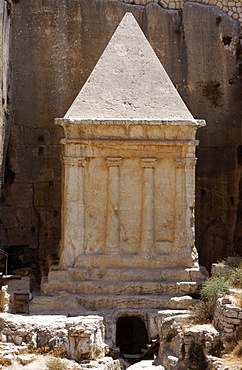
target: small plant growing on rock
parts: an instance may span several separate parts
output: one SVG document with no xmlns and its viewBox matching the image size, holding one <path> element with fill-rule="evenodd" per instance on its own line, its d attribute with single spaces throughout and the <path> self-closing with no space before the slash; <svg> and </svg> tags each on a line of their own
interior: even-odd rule
<svg viewBox="0 0 242 370">
<path fill-rule="evenodd" d="M 6 4 L 7 2 L 7 7 L 8 15 L 11 17 L 13 13 L 13 4 L 12 0 L 5 0 Z"/>
<path fill-rule="evenodd" d="M 210 300 L 204 300 L 198 301 L 195 305 L 191 306 L 190 311 L 192 322 L 195 324 L 201 324 L 208 323 L 212 322 L 214 315 L 215 307 L 215 303 L 214 301 L 209 299 Z"/>
<path fill-rule="evenodd" d="M 213 276 L 202 284 L 201 297 L 204 301 L 210 300 L 216 302 L 216 301 L 219 296 L 219 295 L 223 295 L 227 294 L 231 284 L 230 283 L 226 275 L 220 274 L 216 274 L 218 275 Z"/>
<path fill-rule="evenodd" d="M 3 108 L 4 114 L 7 120 L 9 118 L 10 112 L 8 108 L 5 107 Z"/>
<path fill-rule="evenodd" d="M 242 288 L 242 268 L 241 267 L 237 268 L 231 269 L 229 279 L 229 281 L 233 287 L 240 288 Z"/>
<path fill-rule="evenodd" d="M 213 276 L 209 279 L 203 283 L 201 291 L 201 301 L 194 305 L 190 309 L 192 321 L 195 323 L 200 323 L 212 322 L 217 299 L 221 295 L 226 295 L 230 288 L 242 288 L 242 257 L 230 257 L 220 263 L 228 267 L 224 271 Z"/>
<path fill-rule="evenodd" d="M 237 256 L 233 257 L 229 257 L 222 261 L 221 264 L 224 265 L 229 266 L 231 268 L 238 268 L 242 266 L 242 258 Z"/>
<path fill-rule="evenodd" d="M 67 366 L 66 365 L 63 361 L 58 358 L 53 358 L 48 361 L 46 365 L 47 369 L 48 370 L 67 370 Z"/>
<path fill-rule="evenodd" d="M 216 305 L 217 298 L 221 295 L 226 295 L 230 287 L 230 283 L 226 275 L 218 274 L 204 282 L 201 291 L 201 301 L 194 305 L 190 308 L 191 316 L 193 323 L 198 324 L 212 322 Z"/>
<path fill-rule="evenodd" d="M 114 370 L 121 370 L 121 368 L 119 364 L 115 363 L 114 366 Z"/>
<path fill-rule="evenodd" d="M 224 274 L 229 283 L 230 283 L 231 287 L 236 288 L 242 288 L 242 258 L 240 257 L 230 257 L 223 261 L 222 260 L 222 264 L 229 267 L 225 272 Z"/>
</svg>

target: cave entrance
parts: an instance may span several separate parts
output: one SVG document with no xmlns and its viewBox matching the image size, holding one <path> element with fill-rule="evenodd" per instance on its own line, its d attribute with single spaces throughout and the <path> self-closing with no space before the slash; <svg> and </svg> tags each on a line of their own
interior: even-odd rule
<svg viewBox="0 0 242 370">
<path fill-rule="evenodd" d="M 116 346 L 120 348 L 120 354 L 142 354 L 142 349 L 146 349 L 146 346 L 148 342 L 148 337 L 146 327 L 142 319 L 138 317 L 135 316 L 123 317 L 118 318 L 117 322 L 116 335 Z"/>
</svg>

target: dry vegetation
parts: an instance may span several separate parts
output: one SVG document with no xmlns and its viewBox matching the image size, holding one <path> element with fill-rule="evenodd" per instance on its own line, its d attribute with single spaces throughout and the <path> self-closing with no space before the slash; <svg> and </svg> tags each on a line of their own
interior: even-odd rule
<svg viewBox="0 0 242 370">
<path fill-rule="evenodd" d="M 47 361 L 46 366 L 47 370 L 67 370 L 67 366 L 61 359 L 56 357 L 56 358 L 51 359 Z"/>
<path fill-rule="evenodd" d="M 197 324 L 212 323 L 213 321 L 216 304 L 218 297 L 226 295 L 230 289 L 234 289 L 233 295 L 237 301 L 237 305 L 242 308 L 242 295 L 240 289 L 242 289 L 242 258 L 237 257 L 235 258 L 230 258 L 220 263 L 221 267 L 221 272 L 213 276 L 204 283 L 201 290 L 201 300 L 196 304 L 192 306 L 190 310 L 193 324 Z M 236 343 L 235 342 L 231 343 L 231 348 L 228 355 L 221 359 L 226 369 L 242 370 L 242 339 Z"/>
<path fill-rule="evenodd" d="M 216 302 L 219 296 L 228 294 L 230 288 L 242 289 L 242 258 L 237 257 L 235 258 L 231 258 L 223 261 L 220 263 L 228 268 L 222 269 L 222 272 L 213 276 L 204 283 L 201 290 L 201 300 L 196 305 L 192 306 L 191 311 L 192 318 L 193 322 L 198 324 L 212 322 L 214 315 L 214 313 Z M 235 295 L 239 306 L 242 307 L 242 301 L 241 294 Z"/>
</svg>

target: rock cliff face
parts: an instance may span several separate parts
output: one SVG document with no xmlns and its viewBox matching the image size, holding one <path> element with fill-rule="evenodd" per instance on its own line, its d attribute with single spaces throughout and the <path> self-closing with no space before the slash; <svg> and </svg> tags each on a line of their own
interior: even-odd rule
<svg viewBox="0 0 242 370">
<path fill-rule="evenodd" d="M 133 13 L 165 68 L 194 117 L 206 119 L 208 125 L 199 131 L 200 146 L 198 150 L 196 201 L 196 223 L 197 245 L 201 263 L 209 267 L 210 263 L 234 252 L 241 253 L 242 194 L 239 188 L 242 159 L 241 134 L 241 79 L 240 24 L 217 7 L 188 1 L 179 9 L 168 10 L 156 1 L 142 2 L 111 0 L 52 0 L 20 0 L 14 4 L 12 27 L 13 98 L 14 116 L 8 149 L 6 178 L 1 210 L 1 246 L 21 248 L 25 262 L 34 263 L 43 261 L 47 255 L 56 251 L 60 237 L 60 206 L 61 202 L 60 167 L 60 147 L 59 140 L 63 135 L 60 128 L 54 125 L 54 117 L 63 117 L 93 68 L 126 11 Z"/>
<path fill-rule="evenodd" d="M 4 175 L 5 169 L 6 154 L 8 141 L 10 128 L 10 122 L 12 118 L 11 105 L 11 77 L 10 54 L 10 31 L 11 19 L 10 17 L 11 9 L 5 1 L 0 2 L 0 56 L 1 54 L 0 63 L 0 79 L 1 83 L 0 94 L 0 100 L 3 102 L 0 106 L 0 184 L 2 184 Z"/>
</svg>

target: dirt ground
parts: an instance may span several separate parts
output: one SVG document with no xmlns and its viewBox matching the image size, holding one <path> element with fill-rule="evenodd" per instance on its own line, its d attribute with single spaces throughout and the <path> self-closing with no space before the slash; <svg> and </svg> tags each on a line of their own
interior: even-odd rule
<svg viewBox="0 0 242 370">
<path fill-rule="evenodd" d="M 0 365 L 0 369 L 11 370 L 23 370 L 21 369 L 28 370 L 43 370 L 47 369 L 47 366 L 46 366 L 49 361 L 53 359 L 53 357 L 46 355 L 45 356 L 41 355 L 34 355 L 34 357 L 33 361 L 29 363 L 24 365 L 20 363 L 19 359 L 18 361 L 18 356 L 14 356 L 14 358 L 11 362 L 11 365 L 3 366 L 5 365 Z M 75 362 L 70 360 L 64 359 L 60 360 L 66 364 L 66 368 L 69 370 L 76 370 L 81 369 L 81 366 Z M 28 355 L 26 355 L 27 359 Z"/>
</svg>

